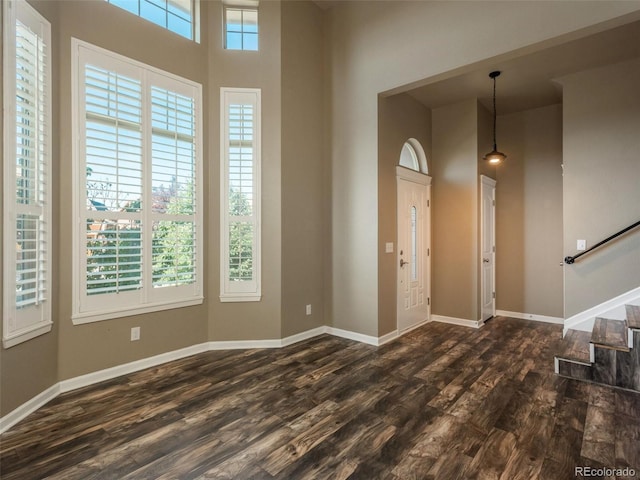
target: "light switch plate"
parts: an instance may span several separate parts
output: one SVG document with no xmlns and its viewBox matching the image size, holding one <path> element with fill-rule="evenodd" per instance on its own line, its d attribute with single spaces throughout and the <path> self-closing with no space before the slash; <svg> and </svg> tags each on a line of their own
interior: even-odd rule
<svg viewBox="0 0 640 480">
<path fill-rule="evenodd" d="M 582 251 L 586 250 L 586 240 L 582 239 L 578 239 L 577 242 L 577 249 L 578 251 Z"/>
<path fill-rule="evenodd" d="M 385 245 L 385 253 L 393 253 L 394 249 L 394 247 L 393 242 L 387 242 Z"/>
</svg>

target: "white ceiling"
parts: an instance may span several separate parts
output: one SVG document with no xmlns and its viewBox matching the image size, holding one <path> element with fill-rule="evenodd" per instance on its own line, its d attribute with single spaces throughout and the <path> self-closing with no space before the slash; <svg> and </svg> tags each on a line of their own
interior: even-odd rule
<svg viewBox="0 0 640 480">
<path fill-rule="evenodd" d="M 492 81 L 487 74 L 494 70 L 499 70 L 503 73 L 497 78 L 497 106 L 498 114 L 512 113 L 562 102 L 561 86 L 552 80 L 574 72 L 640 57 L 640 22 L 634 22 L 622 26 L 510 60 L 493 64 L 443 80 L 431 82 L 424 80 L 424 85 L 414 88 L 407 87 L 406 92 L 429 108 L 435 108 L 471 98 L 478 98 L 485 107 L 492 111 Z M 395 93 L 403 89 L 395 89 Z"/>
</svg>

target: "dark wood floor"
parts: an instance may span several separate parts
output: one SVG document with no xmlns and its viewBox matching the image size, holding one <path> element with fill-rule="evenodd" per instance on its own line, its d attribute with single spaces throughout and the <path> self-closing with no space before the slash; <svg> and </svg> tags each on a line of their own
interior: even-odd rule
<svg viewBox="0 0 640 480">
<path fill-rule="evenodd" d="M 208 352 L 60 396 L 1 436 L 1 479 L 59 479 L 368 479 L 574 479 L 574 466 L 633 468 L 640 474 L 640 395 L 563 378 L 553 374 L 553 351 L 562 333 L 558 326 L 497 317 L 480 330 L 435 323 L 429 324 L 379 348 L 325 335 L 281 349 Z"/>
</svg>

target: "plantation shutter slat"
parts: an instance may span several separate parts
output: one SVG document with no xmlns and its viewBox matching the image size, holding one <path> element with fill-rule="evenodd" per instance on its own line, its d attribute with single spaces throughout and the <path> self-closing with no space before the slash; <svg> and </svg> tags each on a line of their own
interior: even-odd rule
<svg viewBox="0 0 640 480">
<path fill-rule="evenodd" d="M 223 106 L 222 129 L 221 135 L 223 144 L 222 185 L 221 219 L 223 223 L 221 243 L 223 247 L 221 254 L 221 301 L 255 301 L 261 298 L 260 277 L 260 210 L 259 206 L 260 168 L 260 91 L 256 89 L 230 89 L 223 88 L 221 102 Z"/>
<path fill-rule="evenodd" d="M 4 26 L 12 39 L 6 43 L 6 56 L 4 121 L 7 152 L 12 152 L 3 158 L 5 176 L 4 229 L 4 254 L 7 276 L 4 290 L 3 345 L 7 348 L 51 330 L 50 304 L 47 300 L 50 280 L 49 262 L 51 205 L 50 200 L 50 71 L 49 59 L 50 43 L 50 24 L 25 1 L 3 1 Z"/>
<path fill-rule="evenodd" d="M 152 153 L 152 169 L 151 178 L 153 195 L 152 210 L 154 224 L 152 246 L 152 261 L 153 265 L 152 282 L 154 287 L 160 287 L 192 284 L 196 281 L 197 249 L 197 231 L 195 227 L 196 204 L 194 195 L 196 186 L 195 167 L 195 105 L 193 99 L 158 87 L 151 87 Z"/>
<path fill-rule="evenodd" d="M 16 269 L 16 307 L 20 309 L 37 305 L 45 299 L 46 287 L 42 273 L 46 270 L 47 252 L 43 244 L 47 236 L 44 214 L 46 206 L 45 199 L 45 177 L 42 156 L 47 146 L 42 131 L 49 127 L 47 118 L 44 114 L 42 106 L 47 100 L 42 84 L 47 81 L 45 60 L 42 47 L 43 39 L 26 25 L 17 20 L 16 25 L 16 96 L 16 204 L 28 206 L 31 214 L 21 214 L 17 216 L 16 227 L 16 246 L 17 250 Z"/>
<path fill-rule="evenodd" d="M 73 41 L 79 57 L 77 76 L 82 86 L 79 93 L 77 114 L 81 124 L 79 156 L 74 159 L 79 181 L 76 192 L 80 231 L 76 228 L 75 240 L 81 256 L 76 262 L 79 277 L 74 290 L 77 300 L 73 321 L 83 323 L 202 302 L 201 218 L 199 172 L 201 168 L 200 128 L 201 86 L 79 41 Z"/>
<path fill-rule="evenodd" d="M 93 65 L 85 65 L 85 153 L 87 202 L 85 211 L 86 233 L 86 272 L 85 285 L 88 296 L 133 291 L 142 288 L 142 215 L 140 211 L 142 204 L 142 86 L 140 81 Z M 120 219 L 105 216 L 103 212 L 126 212 L 135 215 Z"/>
</svg>

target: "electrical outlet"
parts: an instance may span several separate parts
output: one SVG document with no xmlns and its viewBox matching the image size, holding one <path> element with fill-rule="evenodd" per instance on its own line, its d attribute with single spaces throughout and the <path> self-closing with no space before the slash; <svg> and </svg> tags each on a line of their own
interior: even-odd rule
<svg viewBox="0 0 640 480">
<path fill-rule="evenodd" d="M 140 327 L 132 327 L 131 330 L 131 341 L 136 341 L 140 340 Z"/>
<path fill-rule="evenodd" d="M 311 315 L 312 313 L 312 306 L 313 305 L 309 304 L 307 305 L 306 306 L 306 315 Z"/>
<path fill-rule="evenodd" d="M 387 242 L 385 245 L 385 253 L 393 253 L 394 249 L 394 246 L 393 242 Z"/>
</svg>

